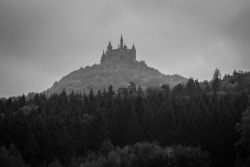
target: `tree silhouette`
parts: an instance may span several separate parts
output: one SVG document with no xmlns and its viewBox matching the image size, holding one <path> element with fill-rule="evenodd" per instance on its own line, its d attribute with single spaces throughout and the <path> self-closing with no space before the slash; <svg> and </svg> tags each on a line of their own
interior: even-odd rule
<svg viewBox="0 0 250 167">
<path fill-rule="evenodd" d="M 215 93 L 220 89 L 221 76 L 220 72 L 218 68 L 216 68 L 213 75 L 212 82 L 212 88 Z"/>
</svg>

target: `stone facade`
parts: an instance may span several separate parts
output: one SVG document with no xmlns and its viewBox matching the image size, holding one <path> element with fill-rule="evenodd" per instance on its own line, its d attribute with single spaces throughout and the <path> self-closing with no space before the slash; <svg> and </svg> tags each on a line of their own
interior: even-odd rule
<svg viewBox="0 0 250 167">
<path fill-rule="evenodd" d="M 124 44 L 123 43 L 123 38 L 121 34 L 120 44 L 119 44 L 117 49 L 112 49 L 112 47 L 111 42 L 109 42 L 106 53 L 104 50 L 102 55 L 101 62 L 101 63 L 108 62 L 119 61 L 123 61 L 132 62 L 136 61 L 136 50 L 134 45 L 133 43 L 132 49 L 128 49 L 126 45 Z"/>
</svg>

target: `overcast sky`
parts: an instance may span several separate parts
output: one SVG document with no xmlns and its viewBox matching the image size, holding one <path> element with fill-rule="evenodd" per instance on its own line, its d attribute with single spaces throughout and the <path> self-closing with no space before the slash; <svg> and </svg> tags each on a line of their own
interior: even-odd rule
<svg viewBox="0 0 250 167">
<path fill-rule="evenodd" d="M 250 0 L 105 0 L 0 0 L 0 97 L 6 97 L 31 92 L 40 92 L 52 86 L 55 81 L 59 81 L 62 77 L 77 69 L 100 62 L 102 50 L 106 49 L 109 39 L 115 49 L 118 45 L 121 33 L 123 34 L 125 44 L 130 48 L 134 41 L 137 52 L 137 60 L 145 60 L 148 65 L 157 69 L 161 72 L 167 74 L 179 74 L 185 77 L 192 77 L 201 81 L 211 79 L 213 72 L 216 67 L 220 69 L 222 75 L 232 73 L 234 69 L 246 71 L 250 71 Z"/>
</svg>

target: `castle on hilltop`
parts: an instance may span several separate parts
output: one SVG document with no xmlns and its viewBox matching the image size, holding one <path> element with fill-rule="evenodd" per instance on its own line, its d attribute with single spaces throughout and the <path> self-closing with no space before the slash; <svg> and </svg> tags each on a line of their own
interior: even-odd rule
<svg viewBox="0 0 250 167">
<path fill-rule="evenodd" d="M 107 47 L 107 51 L 105 53 L 103 49 L 103 53 L 101 59 L 101 63 L 106 62 L 119 61 L 123 61 L 132 62 L 136 61 L 136 50 L 134 45 L 133 43 L 132 49 L 128 49 L 126 45 L 124 44 L 123 43 L 123 38 L 121 34 L 120 43 L 119 45 L 118 43 L 118 48 L 116 49 L 112 49 L 112 46 L 110 40 Z"/>
</svg>

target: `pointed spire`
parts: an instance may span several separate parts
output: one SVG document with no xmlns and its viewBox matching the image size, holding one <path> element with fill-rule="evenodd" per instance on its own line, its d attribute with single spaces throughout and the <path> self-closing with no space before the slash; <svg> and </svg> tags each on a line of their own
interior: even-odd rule
<svg viewBox="0 0 250 167">
<path fill-rule="evenodd" d="M 112 46 L 110 40 L 108 46 Z"/>
<path fill-rule="evenodd" d="M 123 48 L 123 37 L 121 33 L 120 46 L 120 48 Z"/>
<path fill-rule="evenodd" d="M 110 50 L 112 50 L 112 46 L 110 40 L 107 48 L 108 52 Z"/>
<path fill-rule="evenodd" d="M 110 41 L 107 47 L 107 51 L 111 51 L 112 50 L 112 46 Z"/>
<path fill-rule="evenodd" d="M 135 50 L 135 47 L 133 42 L 132 50 Z"/>
<path fill-rule="evenodd" d="M 103 53 L 101 57 L 101 63 L 104 62 L 106 56 L 105 55 L 104 51 L 103 49 Z"/>
</svg>

